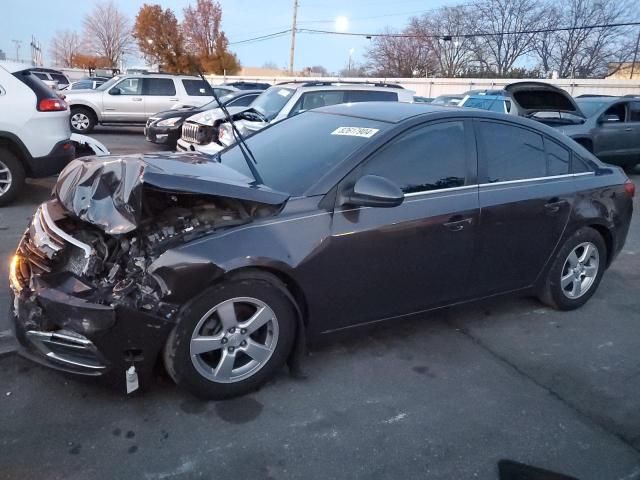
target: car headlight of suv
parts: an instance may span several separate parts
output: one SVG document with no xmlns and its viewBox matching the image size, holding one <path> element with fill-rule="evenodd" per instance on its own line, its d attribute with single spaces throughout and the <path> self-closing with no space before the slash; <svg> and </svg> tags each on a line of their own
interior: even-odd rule
<svg viewBox="0 0 640 480">
<path fill-rule="evenodd" d="M 156 125 L 159 127 L 171 127 L 175 126 L 183 120 L 181 117 L 172 117 L 174 118 L 170 118 L 163 120 L 159 121 Z"/>
</svg>

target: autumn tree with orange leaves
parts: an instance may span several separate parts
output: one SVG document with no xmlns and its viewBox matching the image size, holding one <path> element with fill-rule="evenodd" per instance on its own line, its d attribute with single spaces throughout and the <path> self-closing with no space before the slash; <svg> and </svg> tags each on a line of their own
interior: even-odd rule
<svg viewBox="0 0 640 480">
<path fill-rule="evenodd" d="M 137 42 L 140 51 L 148 62 L 158 64 L 161 70 L 173 73 L 191 73 L 192 68 L 186 54 L 184 38 L 178 20 L 171 9 L 163 10 L 160 5 L 151 5 L 145 4 L 139 11 L 134 24 L 133 35 Z"/>
<path fill-rule="evenodd" d="M 235 54 L 231 53 L 228 48 L 228 40 L 221 28 L 222 11 L 219 3 L 212 0 L 198 0 L 195 8 L 191 6 L 184 9 L 184 19 L 182 27 L 188 49 L 195 54 L 202 68 L 209 73 L 222 74 L 236 74 L 240 69 L 240 64 Z"/>
</svg>

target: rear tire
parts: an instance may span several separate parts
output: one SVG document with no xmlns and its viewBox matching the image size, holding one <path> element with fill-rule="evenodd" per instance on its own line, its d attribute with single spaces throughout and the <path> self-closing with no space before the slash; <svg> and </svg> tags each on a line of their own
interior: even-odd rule
<svg viewBox="0 0 640 480">
<path fill-rule="evenodd" d="M 81 134 L 86 134 L 91 132 L 94 128 L 97 122 L 96 114 L 91 109 L 83 107 L 72 107 L 70 117 L 70 127 L 73 132 Z"/>
<path fill-rule="evenodd" d="M 182 308 L 176 326 L 168 338 L 164 351 L 164 362 L 167 371 L 176 384 L 201 398 L 215 400 L 238 396 L 254 391 L 268 381 L 285 362 L 293 346 L 296 332 L 296 311 L 290 300 L 276 280 L 270 282 L 268 277 L 229 280 L 209 288 Z M 252 328 L 251 319 L 257 319 Z"/>
<path fill-rule="evenodd" d="M 572 310 L 580 307 L 586 303 L 596 291 L 602 278 L 607 262 L 607 250 L 605 242 L 601 235 L 591 227 L 584 227 L 575 232 L 565 243 L 559 251 L 550 269 L 539 297 L 542 302 L 559 310 Z"/>
<path fill-rule="evenodd" d="M 0 147 L 0 206 L 4 206 L 14 200 L 19 191 L 23 188 L 25 181 L 25 171 L 21 162 L 12 152 L 5 148 Z"/>
</svg>

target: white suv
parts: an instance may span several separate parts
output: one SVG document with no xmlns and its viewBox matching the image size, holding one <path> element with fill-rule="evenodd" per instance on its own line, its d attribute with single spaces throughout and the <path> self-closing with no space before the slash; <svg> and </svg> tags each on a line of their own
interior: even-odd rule
<svg viewBox="0 0 640 480">
<path fill-rule="evenodd" d="M 310 109 L 336 104 L 377 101 L 413 102 L 414 92 L 395 84 L 356 82 L 288 82 L 276 85 L 263 92 L 249 107 L 228 109 L 235 125 L 244 136 L 253 133 L 271 124 Z M 211 154 L 235 143 L 230 126 L 218 109 L 214 109 L 197 114 L 187 119 L 182 128 L 182 136 L 177 143 L 178 151 L 198 151 Z"/>
<path fill-rule="evenodd" d="M 75 155 L 75 146 L 70 140 L 68 107 L 64 101 L 23 65 L 4 62 L 0 62 L 0 205 L 6 204 L 12 200 L 23 186 L 25 177 L 43 177 L 57 174 Z"/>
<path fill-rule="evenodd" d="M 88 133 L 98 124 L 117 124 L 121 125 L 144 124 L 149 117 L 158 112 L 168 110 L 178 105 L 198 107 L 212 100 L 208 87 L 201 78 L 190 76 L 179 76 L 163 74 L 137 74 L 135 75 L 123 75 L 114 77 L 94 90 L 73 90 L 65 91 L 65 98 L 71 109 L 70 125 L 72 131 L 79 133 Z"/>
</svg>

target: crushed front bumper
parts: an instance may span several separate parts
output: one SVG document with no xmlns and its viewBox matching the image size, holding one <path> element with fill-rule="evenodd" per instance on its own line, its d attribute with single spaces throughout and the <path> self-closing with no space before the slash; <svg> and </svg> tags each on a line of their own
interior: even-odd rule
<svg viewBox="0 0 640 480">
<path fill-rule="evenodd" d="M 15 335 L 21 347 L 18 353 L 43 365 L 74 374 L 109 377 L 120 384 L 125 380 L 125 370 L 134 364 L 142 384 L 151 376 L 159 354 L 173 325 L 173 321 L 123 306 L 104 305 L 93 301 L 88 297 L 96 296 L 90 287 L 70 273 L 63 272 L 32 277 L 28 286 L 12 283 L 13 298 L 12 313 Z"/>
</svg>

